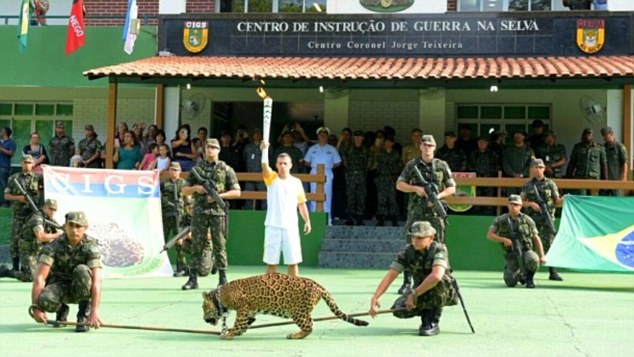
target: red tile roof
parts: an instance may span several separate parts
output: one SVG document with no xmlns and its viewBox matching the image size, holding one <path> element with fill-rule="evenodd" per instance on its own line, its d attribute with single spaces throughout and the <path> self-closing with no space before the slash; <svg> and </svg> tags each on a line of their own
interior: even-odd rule
<svg viewBox="0 0 634 357">
<path fill-rule="evenodd" d="M 193 57 L 166 56 L 148 58 L 132 62 L 98 68 L 86 71 L 84 75 L 91 78 L 112 77 L 197 77 L 213 79 L 257 78 L 280 79 L 322 79 L 355 80 L 371 79 L 379 80 L 438 79 L 483 79 L 528 78 L 582 78 L 605 77 L 634 77 L 634 56 L 555 57 L 433 58 L 345 57 Z"/>
</svg>

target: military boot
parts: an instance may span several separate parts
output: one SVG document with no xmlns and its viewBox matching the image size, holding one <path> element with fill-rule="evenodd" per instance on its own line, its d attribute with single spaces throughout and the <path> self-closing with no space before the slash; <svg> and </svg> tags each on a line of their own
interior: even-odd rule
<svg viewBox="0 0 634 357">
<path fill-rule="evenodd" d="M 403 283 L 399 289 L 398 290 L 398 294 L 402 295 L 403 294 L 411 290 L 411 277 L 412 279 L 411 273 L 407 272 L 409 271 L 404 271 L 404 278 Z"/>
<path fill-rule="evenodd" d="M 11 277 L 13 276 L 11 271 L 7 266 L 3 264 L 4 265 L 0 265 L 0 278 L 7 277 Z"/>
<path fill-rule="evenodd" d="M 13 259 L 12 257 L 12 271 L 14 272 L 18 272 L 20 271 L 19 264 L 19 259 L 18 257 L 14 257 Z"/>
<path fill-rule="evenodd" d="M 181 263 L 177 263 L 176 267 L 176 271 L 173 274 L 174 277 L 179 277 L 184 276 L 188 274 L 188 269 L 185 265 Z"/>
<path fill-rule="evenodd" d="M 563 281 L 563 279 L 558 273 L 554 267 L 550 267 L 549 270 L 549 280 L 558 281 Z"/>
<path fill-rule="evenodd" d="M 79 302 L 79 309 L 77 315 L 77 323 L 86 323 L 88 322 L 88 318 L 87 318 L 90 313 L 90 301 L 86 300 Z M 75 331 L 78 332 L 85 332 L 89 331 L 90 327 L 91 326 L 85 325 L 76 325 Z"/>
<path fill-rule="evenodd" d="M 439 329 L 438 324 L 435 319 L 436 315 L 435 307 L 434 309 L 424 309 L 421 317 L 422 323 L 419 329 L 419 336 L 434 336 L 439 333 Z"/>
<path fill-rule="evenodd" d="M 199 286 L 197 280 L 198 275 L 198 271 L 195 269 L 190 269 L 189 278 L 187 282 L 182 286 L 182 290 L 187 290 L 198 289 Z"/>
<path fill-rule="evenodd" d="M 66 322 L 69 312 L 69 306 L 67 305 L 62 303 L 58 309 L 56 313 L 56 317 L 55 322 L 52 327 L 64 327 L 67 325 L 63 323 Z"/>
<path fill-rule="evenodd" d="M 227 283 L 226 272 L 224 269 L 220 269 L 218 270 L 219 274 L 219 280 L 218 287 L 219 287 Z"/>
<path fill-rule="evenodd" d="M 535 288 L 534 280 L 533 280 L 535 273 L 536 272 L 527 272 L 526 275 L 525 279 L 526 281 L 526 288 Z"/>
</svg>

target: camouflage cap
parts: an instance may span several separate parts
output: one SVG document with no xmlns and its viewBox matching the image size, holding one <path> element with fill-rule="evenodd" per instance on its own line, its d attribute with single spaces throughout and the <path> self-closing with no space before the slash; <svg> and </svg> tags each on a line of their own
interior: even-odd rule
<svg viewBox="0 0 634 357">
<path fill-rule="evenodd" d="M 446 131 L 444 134 L 445 137 L 456 137 L 456 135 L 454 131 Z"/>
<path fill-rule="evenodd" d="M 181 171 L 181 166 L 179 162 L 171 162 L 169 168 L 169 169 L 173 169 Z"/>
<path fill-rule="evenodd" d="M 215 148 L 220 149 L 220 144 L 218 140 L 214 138 L 210 138 L 206 140 L 206 146 L 210 146 Z"/>
<path fill-rule="evenodd" d="M 418 236 L 422 237 L 433 236 L 436 234 L 436 231 L 431 224 L 427 221 L 417 221 L 412 224 L 408 231 L 408 235 L 413 236 Z"/>
<path fill-rule="evenodd" d="M 540 167 L 544 168 L 545 166 L 544 161 L 541 159 L 533 159 L 531 163 L 531 167 Z"/>
<path fill-rule="evenodd" d="M 66 223 L 74 223 L 80 226 L 88 226 L 88 221 L 87 221 L 85 213 L 81 211 L 75 211 L 71 212 L 68 212 L 65 217 L 66 219 Z"/>
<path fill-rule="evenodd" d="M 58 207 L 57 200 L 53 199 L 46 199 L 44 203 L 44 205 L 56 210 L 57 210 Z"/>
<path fill-rule="evenodd" d="M 516 194 L 513 194 L 509 196 L 509 203 L 518 205 L 522 205 L 523 203 L 521 196 Z"/>
<path fill-rule="evenodd" d="M 85 130 L 94 131 L 94 126 L 92 124 L 89 124 L 85 125 Z"/>
<path fill-rule="evenodd" d="M 363 130 L 358 130 L 354 131 L 354 136 L 364 136 L 364 134 Z"/>
<path fill-rule="evenodd" d="M 29 162 L 34 163 L 34 159 L 32 155 L 28 154 L 26 154 L 22 156 L 22 162 Z"/>
<path fill-rule="evenodd" d="M 65 124 L 61 121 L 57 121 L 56 123 L 56 127 L 59 128 L 64 128 L 65 126 Z"/>
<path fill-rule="evenodd" d="M 601 128 L 601 134 L 604 135 L 609 133 L 613 133 L 614 132 L 612 127 L 608 126 Z"/>
<path fill-rule="evenodd" d="M 421 143 L 426 143 L 430 145 L 436 146 L 436 142 L 433 136 L 431 135 L 423 135 L 421 139 Z"/>
</svg>

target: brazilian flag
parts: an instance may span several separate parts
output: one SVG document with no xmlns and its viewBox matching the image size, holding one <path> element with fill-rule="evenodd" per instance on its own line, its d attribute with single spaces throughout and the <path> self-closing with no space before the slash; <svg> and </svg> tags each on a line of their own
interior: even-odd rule
<svg viewBox="0 0 634 357">
<path fill-rule="evenodd" d="M 567 195 L 564 200 L 562 218 L 557 236 L 546 257 L 549 266 L 583 270 L 617 272 L 634 272 L 634 197 L 612 197 Z"/>
<path fill-rule="evenodd" d="M 23 0 L 20 7 L 19 19 L 17 31 L 17 36 L 19 40 L 18 48 L 20 52 L 25 52 L 27 47 L 27 43 L 29 27 L 30 17 L 30 0 Z"/>
</svg>

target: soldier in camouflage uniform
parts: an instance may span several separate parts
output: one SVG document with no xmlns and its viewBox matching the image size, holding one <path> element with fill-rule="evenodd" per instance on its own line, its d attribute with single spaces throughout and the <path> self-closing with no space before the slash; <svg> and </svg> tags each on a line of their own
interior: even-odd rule
<svg viewBox="0 0 634 357">
<path fill-rule="evenodd" d="M 49 152 L 50 156 L 49 161 L 51 166 L 69 166 L 71 157 L 74 155 L 75 149 L 75 144 L 73 139 L 65 134 L 65 130 L 64 123 L 60 121 L 56 123 L 55 132 L 55 136 L 50 140 L 49 147 Z"/>
<path fill-rule="evenodd" d="M 82 157 L 83 166 L 87 168 L 101 168 L 101 163 L 100 156 L 103 148 L 101 142 L 97 139 L 97 135 L 94 129 L 93 125 L 89 124 L 85 126 L 85 138 L 80 141 L 78 145 L 78 154 Z"/>
<path fill-rule="evenodd" d="M 600 130 L 604 139 L 604 148 L 606 153 L 607 165 L 607 179 L 610 180 L 627 181 L 628 177 L 628 157 L 627 150 L 624 145 L 615 139 L 614 132 L 611 127 L 605 127 Z M 623 196 L 623 190 L 600 190 L 600 194 L 606 196 Z"/>
<path fill-rule="evenodd" d="M 577 179 L 607 179 L 607 162 L 605 150 L 602 145 L 594 142 L 593 131 L 591 128 L 587 128 L 582 131 L 581 142 L 577 143 L 573 148 L 567 170 L 567 177 Z M 571 194 L 584 195 L 588 193 L 584 188 L 577 190 L 571 190 Z"/>
<path fill-rule="evenodd" d="M 344 223 L 347 225 L 354 225 L 354 219 L 358 225 L 363 225 L 363 217 L 365 210 L 365 204 L 367 191 L 366 188 L 366 175 L 369 164 L 370 156 L 370 150 L 363 144 L 364 134 L 362 130 L 355 130 L 353 138 L 353 144 L 347 147 L 347 150 L 342 151 L 342 157 L 345 170 L 345 174 L 348 220 Z"/>
<path fill-rule="evenodd" d="M 399 209 L 396 198 L 396 191 L 395 184 L 401 171 L 403 166 L 399 152 L 394 149 L 394 139 L 391 137 L 386 137 L 384 143 L 384 149 L 376 156 L 376 163 L 377 175 L 375 180 L 377 189 L 377 217 L 378 221 L 377 226 L 384 226 L 384 218 L 391 220 L 393 226 L 398 226 L 397 218 Z"/>
<path fill-rule="evenodd" d="M 562 200 L 559 194 L 556 183 L 544 175 L 545 165 L 542 159 L 535 159 L 531 165 L 531 178 L 523 188 L 521 194 L 523 201 L 523 206 L 527 208 L 527 214 L 532 218 L 536 225 L 543 248 L 547 254 L 555 238 L 556 232 L 551 229 L 548 222 L 548 218 L 544 214 L 548 214 L 554 225 L 556 207 Z M 559 275 L 554 267 L 549 267 L 549 280 L 560 281 L 564 280 Z M 542 213 L 539 204 L 540 201 L 546 204 L 549 212 Z"/>
<path fill-rule="evenodd" d="M 67 213 L 64 227 L 65 233 L 51 243 L 44 246 L 38 260 L 39 266 L 34 278 L 32 290 L 32 304 L 29 311 L 34 320 L 40 322 L 47 322 L 46 312 L 57 312 L 56 321 L 56 326 L 61 326 L 67 319 L 69 308 L 67 304 L 78 303 L 77 323 L 86 323 L 86 325 L 76 325 L 76 332 L 84 332 L 89 330 L 89 326 L 99 328 L 101 323 L 99 311 L 101 295 L 101 271 L 102 265 L 97 241 L 85 234 L 88 224 L 85 213 L 80 211 Z"/>
<path fill-rule="evenodd" d="M 13 215 L 11 237 L 10 253 L 12 258 L 12 269 L 14 274 L 20 271 L 20 265 L 19 240 L 22 235 L 23 226 L 34 212 L 33 208 L 29 204 L 26 197 L 17 186 L 20 185 L 32 199 L 36 205 L 39 200 L 39 189 L 42 177 L 33 172 L 34 160 L 31 155 L 24 155 L 22 159 L 22 171 L 13 175 L 9 178 L 7 186 L 4 192 L 4 199 L 11 202 Z M 23 262 L 23 268 L 26 268 L 27 262 Z"/>
<path fill-rule="evenodd" d="M 551 178 L 561 178 L 564 176 L 563 171 L 563 167 L 566 165 L 567 159 L 566 149 L 564 145 L 556 143 L 556 134 L 550 130 L 544 133 L 544 144 L 539 147 L 536 152 L 536 157 L 542 159 L 545 165 L 545 176 Z"/>
<path fill-rule="evenodd" d="M 186 274 L 189 274 L 189 268 L 186 261 L 185 254 L 191 255 L 192 251 L 192 235 L 191 230 L 187 235 L 182 238 L 178 239 L 175 244 L 175 248 L 177 264 L 181 266 L 186 270 Z M 189 196 L 184 197 L 185 214 L 181 217 L 181 227 L 191 227 L 192 218 L 193 212 L 193 201 L 190 195 Z M 212 260 L 212 274 L 214 274 L 215 267 Z M 177 275 L 178 271 L 174 273 L 174 276 L 182 276 L 181 274 Z M 212 240 L 210 235 L 208 232 L 208 240 Z"/>
<path fill-rule="evenodd" d="M 36 270 L 38 256 L 43 245 L 57 239 L 63 232 L 48 224 L 44 221 L 47 220 L 56 223 L 53 216 L 57 208 L 57 201 L 52 199 L 47 199 L 44 204 L 41 211 L 35 212 L 27 221 L 22 230 L 22 235 L 18 242 L 20 258 L 22 265 L 22 271 L 11 271 L 3 265 L 0 268 L 0 277 L 12 277 L 23 282 L 32 282 L 33 278 L 33 274 Z"/>
<path fill-rule="evenodd" d="M 495 242 L 501 243 L 505 253 L 505 258 L 504 281 L 508 287 L 512 287 L 516 286 L 518 282 L 525 283 L 527 288 L 535 288 L 533 277 L 541 264 L 547 263 L 535 223 L 529 216 L 520 212 L 523 205 L 522 199 L 520 195 L 513 194 L 509 196 L 508 213 L 503 214 L 495 218 L 487 233 L 487 238 Z M 512 250 L 512 232 L 514 232 L 521 245 L 523 260 L 526 271 L 526 276 L 521 276 L 520 269 L 519 257 Z M 533 244 L 537 249 L 539 255 L 532 250 Z"/>
<path fill-rule="evenodd" d="M 219 270 L 219 285 L 225 284 L 227 280 L 225 271 L 228 267 L 226 251 L 226 234 L 228 209 L 224 211 L 212 198 L 199 180 L 191 173 L 186 180 L 186 185 L 183 189 L 183 195 L 193 195 L 194 201 L 194 214 L 192 220 L 192 248 L 189 279 L 182 287 L 183 291 L 198 288 L 197 276 L 207 276 L 212 269 L 212 259 L 211 255 L 213 249 L 214 266 Z M 202 178 L 214 185 L 220 198 L 224 200 L 240 197 L 240 187 L 234 170 L 222 161 L 218 160 L 218 155 L 220 151 L 220 144 L 216 138 L 206 139 L 205 150 L 206 159 L 195 166 L 192 170 L 196 170 Z M 207 234 L 211 230 L 211 237 Z"/>
<path fill-rule="evenodd" d="M 423 135 L 420 146 L 421 150 L 421 157 L 414 159 L 407 163 L 397 180 L 396 188 L 401 191 L 409 194 L 408 211 L 408 215 L 404 230 L 407 240 L 409 240 L 407 234 L 411 225 L 416 221 L 426 220 L 430 222 L 436 231 L 436 240 L 443 244 L 445 240 L 445 221 L 439 217 L 433 206 L 433 203 L 427 200 L 426 193 L 422 183 L 415 172 L 414 167 L 417 167 L 426 181 L 436 187 L 438 191 L 437 198 L 442 201 L 446 197 L 453 195 L 455 193 L 456 185 L 449 167 L 447 163 L 434 157 L 434 151 L 436 147 L 436 143 L 433 135 Z M 405 269 L 403 284 L 399 290 L 399 294 L 408 289 L 411 285 L 411 273 Z"/>
<path fill-rule="evenodd" d="M 380 304 L 379 299 L 401 272 L 406 271 L 411 271 L 414 278 L 414 288 L 406 292 L 394 302 L 392 309 L 399 309 L 393 315 L 399 318 L 411 318 L 415 316 L 421 316 L 422 323 L 419 328 L 419 336 L 433 336 L 439 333 L 438 323 L 444 306 L 452 306 L 457 304 L 458 295 L 455 286 L 455 279 L 450 275 L 451 271 L 448 259 L 447 247 L 434 239 L 436 231 L 428 221 L 417 221 L 412 224 L 408 233 L 411 237 L 410 242 L 403 249 L 392 263 L 388 272 L 379 284 L 372 298 L 369 313 L 372 317 L 376 317 Z"/>
<path fill-rule="evenodd" d="M 452 131 L 447 131 L 444 138 L 445 142 L 443 146 L 436 152 L 436 157 L 447 162 L 452 172 L 464 172 L 466 168 L 467 161 L 467 157 L 462 149 L 455 146 L 456 141 L 457 139 L 456 134 Z"/>
<path fill-rule="evenodd" d="M 514 133 L 514 145 L 507 147 L 504 151 L 502 161 L 502 169 L 505 177 L 523 178 L 528 176 L 530 164 L 535 155 L 533 151 L 526 143 L 526 133 L 520 131 Z M 514 188 L 507 188 L 506 191 L 508 194 L 515 193 L 519 193 L 519 190 Z"/>
<path fill-rule="evenodd" d="M 182 219 L 185 214 L 182 190 L 185 184 L 185 180 L 180 178 L 181 170 L 180 162 L 172 162 L 169 167 L 169 178 L 161 182 L 160 186 L 161 196 L 162 217 L 164 240 L 168 241 L 182 229 L 188 226 L 183 224 Z M 181 261 L 185 258 L 178 259 L 178 257 L 184 255 L 180 251 L 181 246 L 175 245 L 177 259 L 176 270 L 173 275 L 176 277 L 183 276 L 188 274 L 188 267 Z"/>
<path fill-rule="evenodd" d="M 497 177 L 500 169 L 500 159 L 496 151 L 489 149 L 489 139 L 485 136 L 481 136 L 477 138 L 478 149 L 471 152 L 467 161 L 467 171 L 471 172 L 475 172 L 477 177 Z M 495 187 L 477 187 L 476 192 L 477 196 L 486 197 L 491 197 L 495 196 Z M 492 207 L 476 207 L 479 212 L 488 213 L 492 212 Z"/>
</svg>

